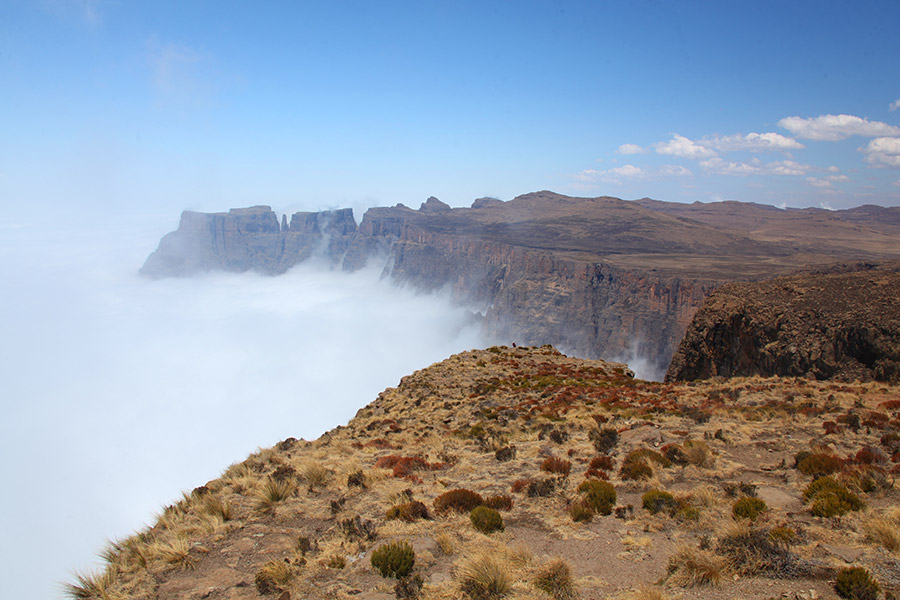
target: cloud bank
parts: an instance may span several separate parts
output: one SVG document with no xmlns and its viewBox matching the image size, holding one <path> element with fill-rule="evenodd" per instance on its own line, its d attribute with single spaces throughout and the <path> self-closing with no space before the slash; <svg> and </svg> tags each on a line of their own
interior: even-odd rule
<svg viewBox="0 0 900 600">
<path fill-rule="evenodd" d="M 350 418 L 383 389 L 397 384 L 400 377 L 458 351 L 484 345 L 468 314 L 440 296 L 415 295 L 380 280 L 380 268 L 349 274 L 304 265 L 279 278 L 216 273 L 193 279 L 150 281 L 137 277 L 136 270 L 168 223 L 140 242 L 132 232 L 113 228 L 97 232 L 56 229 L 50 224 L 7 223 L 0 230 L 0 271 L 7 291 L 0 297 L 0 328 L 4 333 L 0 364 L 7 409 L 0 425 L 0 449 L 7 458 L 0 470 L 11 491 L 0 502 L 0 525 L 6 541 L 0 560 L 6 575 L 0 584 L 0 597 L 46 600 L 59 597 L 58 582 L 69 579 L 69 570 L 90 568 L 105 539 L 125 536 L 149 521 L 155 511 L 254 451 L 290 436 L 312 438 Z"/>
</svg>

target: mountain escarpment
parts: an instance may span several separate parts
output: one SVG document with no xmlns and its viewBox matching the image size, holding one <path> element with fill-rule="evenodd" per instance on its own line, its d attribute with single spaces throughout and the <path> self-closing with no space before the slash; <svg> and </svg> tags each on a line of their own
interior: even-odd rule
<svg viewBox="0 0 900 600">
<path fill-rule="evenodd" d="M 821 379 L 899 381 L 900 377 L 900 262 L 880 266 L 868 265 L 849 266 L 847 272 L 800 275 L 757 282 L 732 283 L 719 288 L 703 305 L 694 318 L 670 365 L 665 379 L 682 381 L 722 376 L 806 376 Z"/>
<path fill-rule="evenodd" d="M 762 278 L 840 261 L 900 258 L 900 208 L 863 211 L 784 210 L 736 202 L 684 205 L 646 200 L 630 202 L 614 198 L 575 198 L 540 191 L 505 202 L 478 198 L 470 208 L 453 208 L 431 197 L 417 211 L 401 205 L 368 209 L 357 228 L 350 210 L 295 214 L 280 221 L 267 205 L 210 214 L 184 212 L 178 230 L 166 235 L 140 272 L 153 277 L 183 276 L 208 270 L 255 271 L 276 275 L 316 255 L 350 272 L 378 260 L 391 280 L 423 291 L 448 290 L 456 301 L 482 314 L 485 331 L 491 338 L 527 344 L 551 343 L 582 356 L 627 359 L 636 355 L 649 359 L 652 371 L 663 372 L 700 303 L 716 288 L 729 281 Z"/>
</svg>

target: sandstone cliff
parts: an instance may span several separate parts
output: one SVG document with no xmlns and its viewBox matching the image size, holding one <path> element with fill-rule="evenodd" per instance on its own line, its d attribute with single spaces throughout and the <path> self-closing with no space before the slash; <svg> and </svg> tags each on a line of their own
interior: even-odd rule
<svg viewBox="0 0 900 600">
<path fill-rule="evenodd" d="M 317 252 L 349 272 L 375 259 L 385 261 L 385 276 L 420 290 L 449 290 L 458 302 L 484 314 L 486 331 L 494 337 L 526 344 L 552 343 L 583 356 L 627 359 L 635 353 L 649 359 L 651 369 L 662 374 L 697 307 L 712 290 L 728 281 L 767 277 L 844 260 L 900 259 L 900 209 L 840 211 L 788 211 L 742 203 L 679 205 L 649 200 L 630 202 L 614 198 L 572 198 L 545 191 L 524 195 L 507 202 L 481 198 L 469 208 L 452 208 L 431 197 L 417 211 L 401 205 L 368 209 L 357 229 L 350 210 L 321 213 L 298 213 L 279 227 L 277 216 L 266 206 L 214 214 L 184 213 L 178 230 L 164 237 L 141 271 L 151 276 L 184 275 L 211 269 L 281 273 Z"/>
<path fill-rule="evenodd" d="M 719 288 L 698 311 L 676 353 L 666 375 L 667 380 L 687 380 L 750 375 L 810 376 L 819 379 L 900 381 L 900 262 L 878 267 L 862 265 L 847 268 L 845 272 L 794 276 L 753 283 L 732 283 Z"/>
</svg>

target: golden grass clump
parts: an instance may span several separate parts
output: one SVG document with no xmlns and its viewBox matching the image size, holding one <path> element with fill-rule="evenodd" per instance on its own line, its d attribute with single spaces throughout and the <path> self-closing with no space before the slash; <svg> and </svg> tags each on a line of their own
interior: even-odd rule
<svg viewBox="0 0 900 600">
<path fill-rule="evenodd" d="M 668 565 L 669 581 L 674 585 L 685 587 L 716 585 L 721 581 L 726 567 L 725 561 L 720 557 L 707 550 L 703 550 L 683 543 L 677 547 L 675 553 L 669 558 Z"/>
<path fill-rule="evenodd" d="M 255 507 L 258 512 L 265 513 L 274 513 L 278 504 L 291 496 L 296 489 L 296 483 L 291 479 L 277 480 L 270 477 L 265 479 L 263 483 L 254 493 L 255 503 Z"/>
<path fill-rule="evenodd" d="M 895 510 L 891 513 L 881 516 L 874 515 L 863 522 L 863 528 L 868 538 L 879 545 L 894 553 L 900 553 L 900 510 Z"/>
<path fill-rule="evenodd" d="M 235 515 L 231 503 L 227 500 L 215 495 L 205 495 L 200 503 L 200 508 L 201 512 L 211 516 L 219 520 L 224 523 L 233 519 Z"/>
<path fill-rule="evenodd" d="M 316 488 L 326 486 L 330 475 L 329 471 L 323 466 L 316 462 L 307 462 L 300 467 L 300 476 L 307 485 L 311 492 Z"/>
<path fill-rule="evenodd" d="M 289 564 L 283 560 L 271 560 L 263 565 L 255 575 L 255 582 L 257 589 L 260 594 L 270 594 L 280 592 L 294 577 L 294 573 Z"/>
<path fill-rule="evenodd" d="M 570 565 L 565 560 L 557 558 L 540 568 L 533 579 L 533 583 L 535 587 L 549 595 L 556 600 L 567 600 L 578 597 Z"/>
<path fill-rule="evenodd" d="M 112 588 L 116 581 L 118 573 L 115 568 L 108 568 L 102 572 L 96 573 L 74 572 L 75 582 L 64 583 L 63 593 L 70 598 L 81 600 L 118 600 L 125 597 L 112 591 Z"/>
<path fill-rule="evenodd" d="M 148 549 L 152 558 L 161 560 L 170 565 L 176 565 L 185 568 L 193 568 L 194 562 L 190 555 L 191 545 L 187 539 L 179 536 L 167 541 L 156 541 L 151 544 Z"/>
<path fill-rule="evenodd" d="M 457 564 L 455 572 L 462 591 L 473 600 L 493 600 L 501 598 L 509 593 L 512 587 L 512 576 L 508 567 L 503 561 L 491 553 L 485 552 L 466 559 Z"/>
<path fill-rule="evenodd" d="M 455 537 L 448 532 L 443 532 L 435 535 L 435 540 L 441 552 L 445 555 L 451 555 L 456 553 L 457 549 L 457 545 Z"/>
</svg>

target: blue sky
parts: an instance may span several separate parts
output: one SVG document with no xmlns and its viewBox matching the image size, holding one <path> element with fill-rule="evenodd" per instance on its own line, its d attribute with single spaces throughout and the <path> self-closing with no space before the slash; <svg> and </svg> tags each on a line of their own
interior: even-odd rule
<svg viewBox="0 0 900 600">
<path fill-rule="evenodd" d="M 140 2 L 89 0 L 6 0 L 0 12 L 0 201 L 23 212 L 177 213 L 184 208 L 212 210 L 264 202 L 279 208 L 405 203 L 415 207 L 431 194 L 457 206 L 487 195 L 506 199 L 543 188 L 568 194 L 685 201 L 731 199 L 791 206 L 847 207 L 867 203 L 900 206 L 900 2 L 422 2 L 271 2 L 253 6 L 240 2 Z"/>
</svg>

